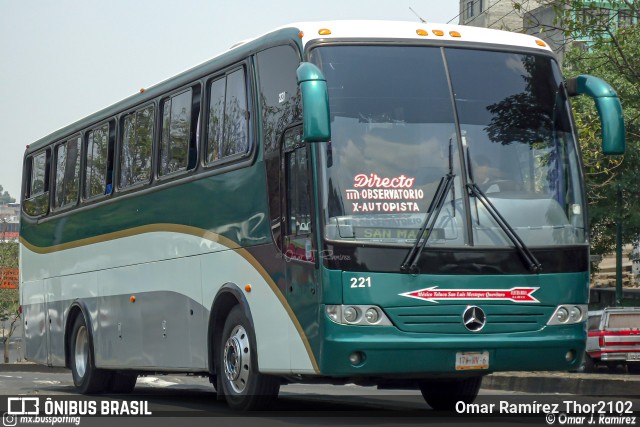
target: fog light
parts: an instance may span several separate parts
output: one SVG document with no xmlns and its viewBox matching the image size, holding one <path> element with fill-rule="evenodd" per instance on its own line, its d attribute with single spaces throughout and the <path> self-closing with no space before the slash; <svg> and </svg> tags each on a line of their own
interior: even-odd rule
<svg viewBox="0 0 640 427">
<path fill-rule="evenodd" d="M 579 307 L 575 306 L 574 306 L 570 308 L 569 313 L 569 318 L 572 322 L 577 323 L 581 317 L 582 313 Z"/>
<path fill-rule="evenodd" d="M 378 312 L 375 308 L 371 308 L 366 311 L 365 316 L 366 320 L 370 323 L 375 323 L 379 320 L 380 316 Z"/>
<path fill-rule="evenodd" d="M 565 323 L 568 319 L 569 317 L 569 313 L 566 309 L 566 308 L 563 307 L 557 310 L 556 316 L 557 320 L 561 323 Z"/>
<path fill-rule="evenodd" d="M 358 316 L 358 312 L 357 308 L 349 306 L 349 307 L 345 308 L 344 311 L 344 318 L 347 322 L 352 323 L 353 323 L 357 320 Z"/>
<path fill-rule="evenodd" d="M 361 352 L 358 351 L 351 353 L 349 357 L 349 362 L 354 366 L 356 366 L 361 365 L 364 360 L 364 354 Z"/>
<path fill-rule="evenodd" d="M 574 361 L 575 357 L 575 353 L 576 354 L 574 350 L 571 350 L 566 353 L 565 358 L 567 362 L 571 362 Z"/>
</svg>

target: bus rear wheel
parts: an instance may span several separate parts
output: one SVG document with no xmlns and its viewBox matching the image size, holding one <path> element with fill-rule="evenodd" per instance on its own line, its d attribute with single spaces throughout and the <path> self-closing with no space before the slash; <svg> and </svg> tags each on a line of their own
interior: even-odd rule
<svg viewBox="0 0 640 427">
<path fill-rule="evenodd" d="M 219 348 L 220 371 L 219 375 L 223 393 L 228 404 L 231 409 L 244 411 L 264 409 L 278 396 L 280 383 L 279 378 L 260 374 L 257 369 L 257 359 L 255 335 L 250 323 L 240 306 L 235 306 L 231 311 L 226 319 Z"/>
<path fill-rule="evenodd" d="M 71 333 L 70 350 L 71 357 L 70 363 L 74 384 L 82 394 L 93 394 L 102 393 L 108 385 L 110 377 L 108 372 L 96 368 L 94 362 L 92 345 L 88 328 L 83 315 L 78 315 L 74 322 Z"/>
<path fill-rule="evenodd" d="M 482 376 L 461 379 L 437 380 L 424 380 L 419 383 L 420 390 L 425 400 L 430 407 L 435 410 L 445 410 L 450 411 L 454 410 L 457 402 L 461 401 L 467 404 L 472 403 L 478 395 L 482 381 Z"/>
</svg>

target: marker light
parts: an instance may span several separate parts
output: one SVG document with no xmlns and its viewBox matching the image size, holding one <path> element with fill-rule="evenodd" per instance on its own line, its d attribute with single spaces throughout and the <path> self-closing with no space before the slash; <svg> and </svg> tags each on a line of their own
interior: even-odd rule
<svg viewBox="0 0 640 427">
<path fill-rule="evenodd" d="M 457 38 L 461 37 L 461 34 L 459 32 L 455 31 L 450 31 L 449 34 L 451 37 L 457 37 Z"/>
<path fill-rule="evenodd" d="M 547 46 L 545 42 L 541 40 L 537 39 L 536 38 L 535 42 L 538 46 L 545 47 Z"/>
<path fill-rule="evenodd" d="M 432 30 L 433 34 L 435 34 L 437 36 L 443 36 L 444 34 L 445 33 L 441 30 Z"/>
<path fill-rule="evenodd" d="M 131 297 L 130 295 L 130 301 L 131 303 L 135 303 L 136 301 L 136 297 L 132 295 Z"/>
<path fill-rule="evenodd" d="M 247 293 L 251 292 L 252 288 L 253 287 L 249 284 L 245 285 L 245 290 Z"/>
<path fill-rule="evenodd" d="M 325 28 L 321 29 L 318 32 L 319 35 L 330 35 L 331 33 L 332 32 L 328 29 Z"/>
<path fill-rule="evenodd" d="M 145 91 L 144 87 L 143 89 L 142 87 L 139 91 L 140 93 L 144 93 Z"/>
<path fill-rule="evenodd" d="M 301 40 L 304 36 L 304 33 L 305 32 L 301 31 L 298 33 L 298 36 Z"/>
<path fill-rule="evenodd" d="M 417 35 L 422 36 L 427 36 L 428 34 L 428 32 L 426 30 L 422 29 L 417 29 L 416 32 Z"/>
</svg>

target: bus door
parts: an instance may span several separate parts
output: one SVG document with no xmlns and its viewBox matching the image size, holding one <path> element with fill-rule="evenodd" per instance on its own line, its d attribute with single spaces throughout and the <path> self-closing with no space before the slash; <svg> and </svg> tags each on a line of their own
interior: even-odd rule
<svg viewBox="0 0 640 427">
<path fill-rule="evenodd" d="M 318 264 L 318 254 L 314 238 L 313 206 L 311 201 L 312 187 L 310 153 L 310 145 L 302 143 L 302 126 L 296 126 L 285 131 L 283 145 L 283 168 L 282 172 L 284 189 L 283 223 L 283 244 L 286 284 L 286 297 L 303 330 L 310 341 L 318 332 L 319 287 Z M 292 359 L 292 368 L 296 368 L 296 361 Z"/>
</svg>

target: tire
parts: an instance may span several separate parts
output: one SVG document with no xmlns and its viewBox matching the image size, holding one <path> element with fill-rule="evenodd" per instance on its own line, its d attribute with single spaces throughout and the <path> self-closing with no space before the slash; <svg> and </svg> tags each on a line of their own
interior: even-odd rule
<svg viewBox="0 0 640 427">
<path fill-rule="evenodd" d="M 627 363 L 627 369 L 630 374 L 640 374 L 640 363 L 636 362 L 631 362 L 633 363 Z"/>
<path fill-rule="evenodd" d="M 595 362 L 594 361 L 590 356 L 585 354 L 584 359 L 582 372 L 588 373 L 593 372 L 595 372 L 596 368 Z"/>
<path fill-rule="evenodd" d="M 460 379 L 421 381 L 419 385 L 423 397 L 428 405 L 433 409 L 439 411 L 454 411 L 457 402 L 462 401 L 468 404 L 473 403 L 479 392 L 482 381 L 482 376 Z"/>
<path fill-rule="evenodd" d="M 127 374 L 114 372 L 112 374 L 107 388 L 110 393 L 127 394 L 131 393 L 134 389 L 137 381 L 137 375 L 133 374 Z"/>
<path fill-rule="evenodd" d="M 91 337 L 89 333 L 87 325 L 83 315 L 78 315 L 74 322 L 71 333 L 69 352 L 70 356 L 70 363 L 74 384 L 79 390 L 80 394 L 98 394 L 104 392 L 109 383 L 110 376 L 108 372 L 95 367 L 93 356 L 93 351 Z"/>
<path fill-rule="evenodd" d="M 255 334 L 251 325 L 241 307 L 237 305 L 230 312 L 225 322 L 221 341 L 218 347 L 220 366 L 219 374 L 222 391 L 229 407 L 234 410 L 245 411 L 264 409 L 277 398 L 280 385 L 280 378 L 259 374 L 257 367 L 257 358 Z"/>
</svg>

